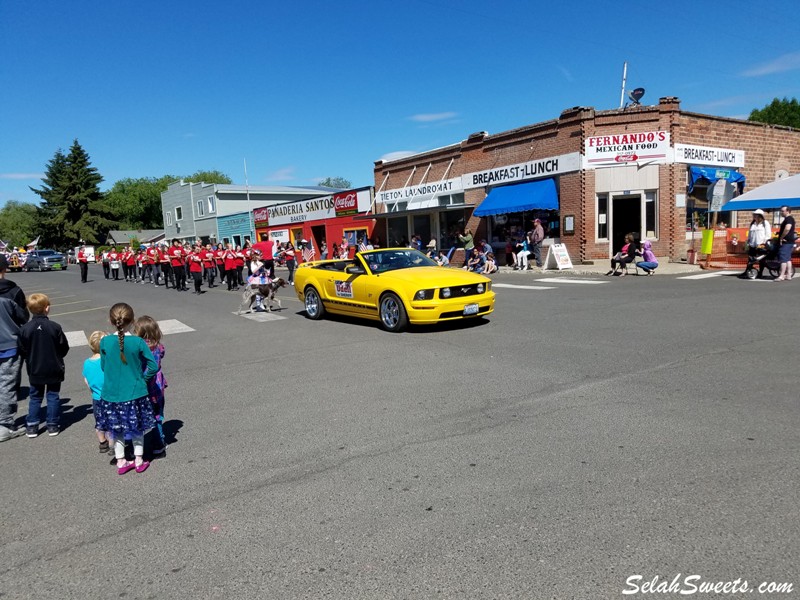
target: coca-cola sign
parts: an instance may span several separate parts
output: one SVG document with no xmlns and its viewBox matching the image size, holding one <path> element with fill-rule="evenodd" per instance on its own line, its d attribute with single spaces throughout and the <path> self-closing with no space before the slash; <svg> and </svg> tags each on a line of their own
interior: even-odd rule
<svg viewBox="0 0 800 600">
<path fill-rule="evenodd" d="M 269 219 L 269 212 L 267 207 L 263 207 L 265 208 L 260 208 L 253 211 L 253 217 L 254 223 L 260 224 L 261 223 L 267 223 Z"/>
<path fill-rule="evenodd" d="M 353 191 L 346 192 L 334 195 L 334 204 L 335 212 L 337 217 L 358 214 L 357 192 Z"/>
</svg>

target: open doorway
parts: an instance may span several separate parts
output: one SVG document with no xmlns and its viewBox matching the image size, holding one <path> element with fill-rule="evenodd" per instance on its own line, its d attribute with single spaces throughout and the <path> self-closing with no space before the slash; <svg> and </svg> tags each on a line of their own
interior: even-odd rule
<svg viewBox="0 0 800 600">
<path fill-rule="evenodd" d="M 318 258 L 322 258 L 321 255 L 321 245 L 323 241 L 327 241 L 325 237 L 325 225 L 315 225 L 311 227 L 311 234 L 313 247 Z"/>
<path fill-rule="evenodd" d="M 621 249 L 624 244 L 624 238 L 626 234 L 632 232 L 639 237 L 641 236 L 641 227 L 642 223 L 641 216 L 641 194 L 616 195 L 613 196 L 612 205 L 612 237 L 611 241 L 612 245 L 611 251 L 612 255 Z"/>
</svg>

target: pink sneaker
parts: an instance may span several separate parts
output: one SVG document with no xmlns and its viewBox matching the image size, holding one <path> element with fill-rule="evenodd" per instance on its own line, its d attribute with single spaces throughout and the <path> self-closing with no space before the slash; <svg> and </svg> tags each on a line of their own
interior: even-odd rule
<svg viewBox="0 0 800 600">
<path fill-rule="evenodd" d="M 123 475 L 128 472 L 136 468 L 134 462 L 127 462 L 123 465 L 117 467 L 119 475 Z"/>
<path fill-rule="evenodd" d="M 150 463 L 151 462 L 145 461 L 144 461 L 139 465 L 135 465 L 135 469 L 137 473 L 143 473 L 149 467 Z"/>
</svg>

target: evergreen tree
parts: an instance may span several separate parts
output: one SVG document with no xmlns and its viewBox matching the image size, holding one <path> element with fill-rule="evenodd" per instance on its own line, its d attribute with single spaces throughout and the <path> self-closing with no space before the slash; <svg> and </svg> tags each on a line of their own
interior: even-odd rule
<svg viewBox="0 0 800 600">
<path fill-rule="evenodd" d="M 48 162 L 42 182 L 42 186 L 38 189 L 31 187 L 29 188 L 43 199 L 38 211 L 39 217 L 39 227 L 36 233 L 42 236 L 43 240 L 59 239 L 63 238 L 63 230 L 59 230 L 55 223 L 55 218 L 59 211 L 59 207 L 63 204 L 63 183 L 67 167 L 67 159 L 62 150 L 58 149 L 52 159 Z"/>
<path fill-rule="evenodd" d="M 67 156 L 59 150 L 48 165 L 41 189 L 31 189 L 43 199 L 41 210 L 42 224 L 42 240 L 43 244 L 59 247 L 71 246 L 81 240 L 92 243 L 98 243 L 101 236 L 115 225 L 113 214 L 104 204 L 104 199 L 99 187 L 103 179 L 95 167 L 91 166 L 90 157 L 75 139 Z"/>
</svg>

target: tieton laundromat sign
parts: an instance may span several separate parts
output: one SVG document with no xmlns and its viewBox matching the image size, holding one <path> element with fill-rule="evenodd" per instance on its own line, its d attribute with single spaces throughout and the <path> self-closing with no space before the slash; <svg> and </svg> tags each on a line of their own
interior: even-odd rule
<svg viewBox="0 0 800 600">
<path fill-rule="evenodd" d="M 385 204 L 394 205 L 399 202 L 404 202 L 419 208 L 428 207 L 424 205 L 430 201 L 434 201 L 432 206 L 438 205 L 438 196 L 457 193 L 463 190 L 461 177 L 455 177 L 450 179 L 420 184 L 403 188 L 385 190 L 376 192 L 376 201 Z"/>
<path fill-rule="evenodd" d="M 670 138 L 669 132 L 663 131 L 653 131 L 636 133 L 622 133 L 588 137 L 584 144 L 584 168 L 588 169 L 592 168 L 616 166 L 623 166 L 627 164 L 656 164 L 668 162 L 671 155 Z"/>
</svg>

